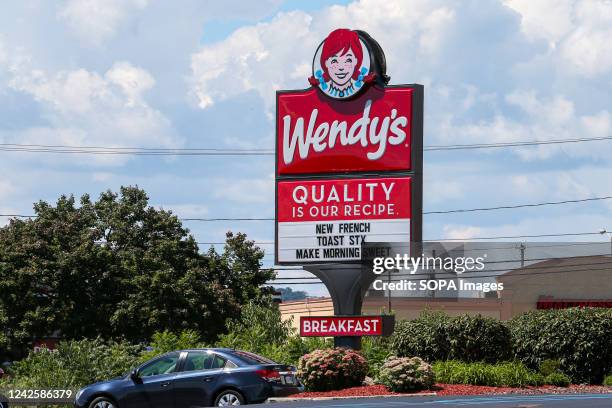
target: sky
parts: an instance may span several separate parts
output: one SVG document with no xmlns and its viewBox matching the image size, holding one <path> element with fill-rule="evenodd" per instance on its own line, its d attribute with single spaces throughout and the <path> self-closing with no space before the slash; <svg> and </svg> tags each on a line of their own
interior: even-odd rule
<svg viewBox="0 0 612 408">
<path fill-rule="evenodd" d="M 335 28 L 364 29 L 384 47 L 391 84 L 418 83 L 425 85 L 425 146 L 612 136 L 612 2 L 555 0 L 453 1 L 448 0 L 256 1 L 69 0 L 65 1 L 27 0 L 5 3 L 0 18 L 0 143 L 125 147 L 202 148 L 274 148 L 275 90 L 308 88 L 312 57 L 318 44 Z M 153 205 L 171 210 L 181 217 L 257 218 L 274 216 L 274 162 L 272 156 L 244 157 L 172 157 L 65 155 L 0 151 L 0 214 L 32 214 L 32 203 L 41 200 L 53 202 L 62 194 L 92 195 L 127 184 L 145 188 Z M 612 140 L 583 143 L 514 148 L 424 153 L 424 211 L 430 211 L 567 200 L 612 195 Z M 612 229 L 612 200 L 513 210 L 424 216 L 424 239 L 584 232 Z M 185 223 L 199 242 L 220 242 L 228 230 L 244 232 L 258 243 L 273 241 L 273 221 L 194 222 Z M 273 265 L 272 245 L 261 244 L 266 251 L 265 266 Z M 324 295 L 323 287 L 295 287 Z"/>
</svg>

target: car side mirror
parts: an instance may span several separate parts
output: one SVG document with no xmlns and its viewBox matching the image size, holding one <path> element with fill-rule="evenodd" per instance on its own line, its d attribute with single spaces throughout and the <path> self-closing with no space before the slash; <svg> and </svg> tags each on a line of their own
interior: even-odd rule
<svg viewBox="0 0 612 408">
<path fill-rule="evenodd" d="M 139 370 L 140 369 L 136 368 L 130 373 L 130 378 L 136 383 L 140 383 L 141 381 Z"/>
</svg>

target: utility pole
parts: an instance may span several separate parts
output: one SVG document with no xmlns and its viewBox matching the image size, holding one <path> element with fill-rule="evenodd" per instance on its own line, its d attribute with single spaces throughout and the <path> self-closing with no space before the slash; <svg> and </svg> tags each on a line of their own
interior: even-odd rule
<svg viewBox="0 0 612 408">
<path fill-rule="evenodd" d="M 612 232 L 608 232 L 605 228 L 603 228 L 598 232 L 603 235 L 607 234 L 610 238 L 610 255 L 612 255 Z"/>
<path fill-rule="evenodd" d="M 519 245 L 519 249 L 521 254 L 521 267 L 524 267 L 525 263 L 525 253 L 526 247 L 524 243 L 522 243 Z"/>
</svg>

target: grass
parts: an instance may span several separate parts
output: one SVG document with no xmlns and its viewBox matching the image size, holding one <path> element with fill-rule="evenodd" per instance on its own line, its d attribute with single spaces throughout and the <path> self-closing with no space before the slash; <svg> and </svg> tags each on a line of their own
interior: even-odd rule
<svg viewBox="0 0 612 408">
<path fill-rule="evenodd" d="M 478 363 L 468 363 L 456 361 L 440 361 L 433 364 L 433 369 L 436 377 L 436 381 L 440 383 L 453 384 L 517 387 L 523 387 L 533 385 L 542 385 L 544 382 L 544 376 L 529 369 L 519 362 L 507 362 L 494 364 Z"/>
</svg>

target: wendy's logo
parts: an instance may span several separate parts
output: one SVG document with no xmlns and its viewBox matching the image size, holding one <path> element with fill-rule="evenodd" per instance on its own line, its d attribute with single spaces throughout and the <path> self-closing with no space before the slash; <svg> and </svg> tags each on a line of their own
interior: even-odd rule
<svg viewBox="0 0 612 408">
<path fill-rule="evenodd" d="M 379 64 L 372 60 L 377 58 L 379 49 L 384 61 L 384 56 L 380 47 L 373 39 L 363 32 L 346 29 L 337 29 L 330 33 L 317 49 L 313 62 L 313 76 L 308 79 L 312 86 L 316 86 L 328 96 L 337 99 L 345 99 L 356 95 L 364 88 L 376 80 L 377 76 L 375 71 L 379 68 Z M 374 45 L 375 51 L 371 51 L 371 44 Z"/>
</svg>

